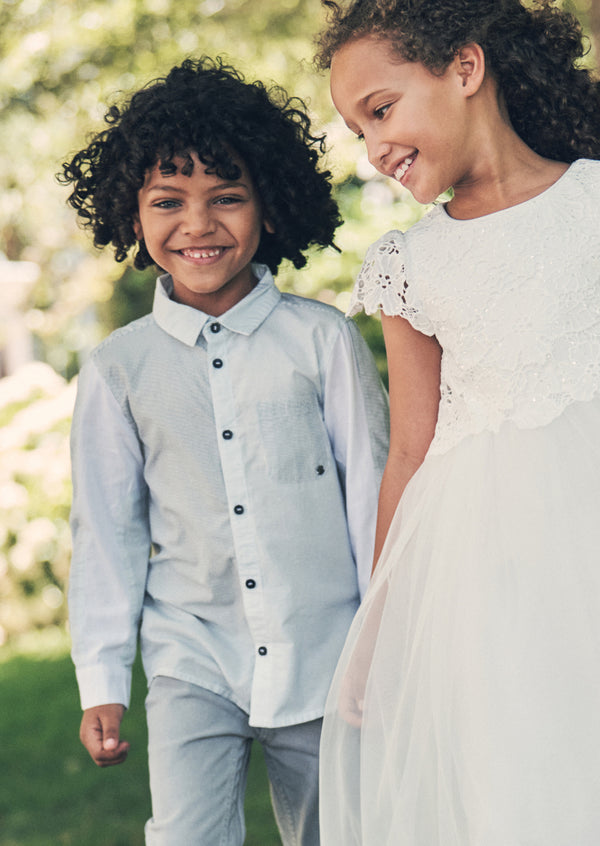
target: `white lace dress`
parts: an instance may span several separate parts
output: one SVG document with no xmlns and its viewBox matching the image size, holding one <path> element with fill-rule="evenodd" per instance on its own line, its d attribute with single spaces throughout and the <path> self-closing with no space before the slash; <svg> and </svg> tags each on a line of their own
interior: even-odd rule
<svg viewBox="0 0 600 846">
<path fill-rule="evenodd" d="M 440 411 L 435 436 L 424 463 L 407 486 L 389 532 L 375 576 L 348 637 L 328 701 L 322 744 L 322 846 L 600 846 L 600 163 L 580 159 L 546 192 L 520 205 L 475 220 L 455 221 L 439 205 L 406 234 L 391 231 L 371 247 L 356 286 L 351 310 L 403 315 L 420 331 L 437 337 L 443 349 Z"/>
</svg>

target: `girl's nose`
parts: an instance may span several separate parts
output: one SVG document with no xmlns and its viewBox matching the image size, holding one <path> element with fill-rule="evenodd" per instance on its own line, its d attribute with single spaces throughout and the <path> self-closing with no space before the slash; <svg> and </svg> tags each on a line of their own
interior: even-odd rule
<svg viewBox="0 0 600 846">
<path fill-rule="evenodd" d="M 390 153 L 392 148 L 391 144 L 375 135 L 368 136 L 370 137 L 365 136 L 365 140 L 369 162 L 380 172 L 386 172 L 385 169 L 386 160 Z"/>
</svg>

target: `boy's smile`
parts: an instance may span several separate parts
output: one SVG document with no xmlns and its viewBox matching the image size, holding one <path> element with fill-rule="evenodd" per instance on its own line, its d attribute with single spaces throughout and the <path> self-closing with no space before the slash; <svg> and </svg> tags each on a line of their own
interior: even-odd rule
<svg viewBox="0 0 600 846">
<path fill-rule="evenodd" d="M 242 172 L 238 180 L 228 180 L 206 172 L 206 167 L 194 152 L 190 154 L 195 166 L 189 177 L 180 172 L 184 162 L 181 158 L 173 158 L 178 170 L 171 174 L 161 172 L 157 163 L 147 174 L 145 182 L 138 194 L 138 217 L 134 225 L 136 237 L 144 240 L 148 251 L 155 263 L 173 277 L 174 299 L 215 316 L 221 315 L 248 294 L 256 283 L 251 270 L 250 263 L 259 245 L 263 226 L 270 232 L 272 228 L 263 220 L 261 204 L 250 176 L 242 163 L 236 161 Z"/>
</svg>

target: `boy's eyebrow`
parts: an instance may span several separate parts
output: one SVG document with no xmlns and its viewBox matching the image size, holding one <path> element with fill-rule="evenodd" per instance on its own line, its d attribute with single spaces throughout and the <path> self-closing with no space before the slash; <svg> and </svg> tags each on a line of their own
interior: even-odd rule
<svg viewBox="0 0 600 846">
<path fill-rule="evenodd" d="M 148 187 L 148 192 L 157 191 L 163 191 L 171 193 L 186 193 L 186 187 L 179 187 L 169 182 L 157 183 Z M 231 188 L 240 187 L 250 191 L 250 186 L 240 180 L 223 180 L 210 188 L 209 191 L 216 191 L 221 190 L 224 188 Z"/>
</svg>

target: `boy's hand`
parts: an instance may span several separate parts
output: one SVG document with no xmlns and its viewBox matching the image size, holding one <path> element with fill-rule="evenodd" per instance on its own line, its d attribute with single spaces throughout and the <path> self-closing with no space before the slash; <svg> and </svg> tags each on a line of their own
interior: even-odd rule
<svg viewBox="0 0 600 846">
<path fill-rule="evenodd" d="M 122 763 L 126 759 L 129 749 L 129 743 L 120 739 L 120 726 L 125 708 L 120 704 L 106 704 L 87 709 L 83 713 L 80 729 L 80 739 L 94 761 L 100 767 L 110 766 Z"/>
</svg>

